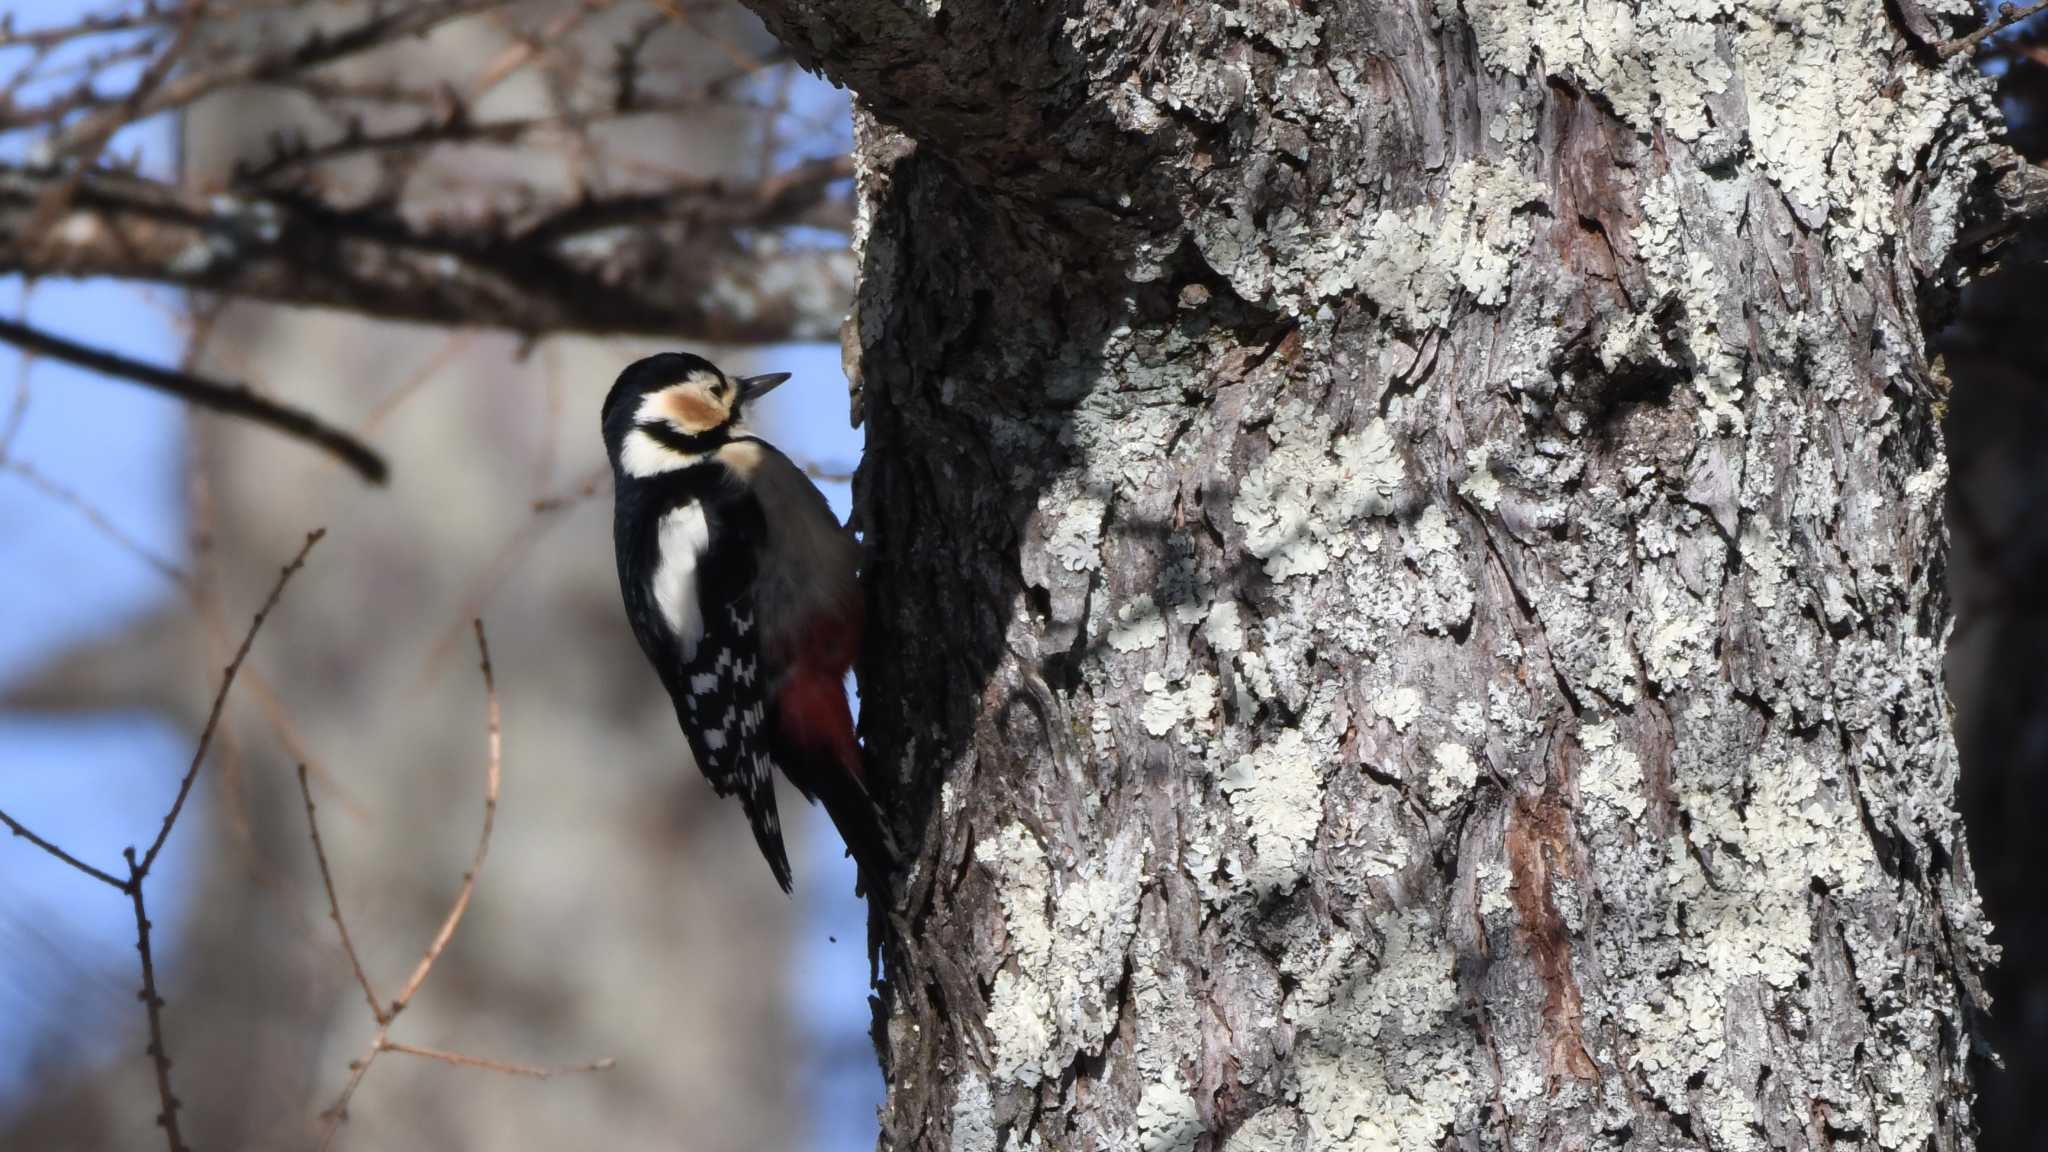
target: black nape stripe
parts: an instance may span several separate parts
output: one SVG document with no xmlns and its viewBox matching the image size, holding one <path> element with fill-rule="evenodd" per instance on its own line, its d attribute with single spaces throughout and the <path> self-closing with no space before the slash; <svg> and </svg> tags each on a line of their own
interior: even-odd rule
<svg viewBox="0 0 2048 1152">
<path fill-rule="evenodd" d="M 733 420 L 729 419 L 725 423 L 703 433 L 693 434 L 683 433 L 665 421 L 640 425 L 639 428 L 665 447 L 680 453 L 691 454 L 701 454 L 710 452 L 730 442 Z"/>
</svg>

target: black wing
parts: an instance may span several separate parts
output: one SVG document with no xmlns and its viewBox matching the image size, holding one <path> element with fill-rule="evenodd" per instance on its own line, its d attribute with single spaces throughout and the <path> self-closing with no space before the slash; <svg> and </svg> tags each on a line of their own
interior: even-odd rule
<svg viewBox="0 0 2048 1152">
<path fill-rule="evenodd" d="M 791 870 L 781 836 L 774 787 L 775 762 L 768 737 L 771 721 L 766 678 L 760 673 L 759 638 L 750 590 L 715 602 L 707 599 L 702 606 L 706 628 L 695 658 L 680 663 L 680 690 L 673 693 L 679 718 L 700 767 L 720 795 L 738 795 L 756 839 L 779 885 L 787 892 L 791 887 Z"/>
<path fill-rule="evenodd" d="M 671 499 L 648 502 L 661 510 L 638 515 L 632 541 L 620 540 L 621 549 L 636 548 L 639 557 L 629 570 L 643 574 L 639 586 L 623 588 L 634 631 L 662 679 L 699 768 L 720 796 L 738 796 L 759 846 L 781 888 L 791 889 L 791 871 L 782 839 L 774 791 L 775 760 L 769 738 L 774 722 L 767 678 L 761 673 L 760 634 L 754 614 L 755 553 L 764 531 L 760 508 L 749 494 L 713 476 L 712 482 L 670 492 Z M 688 655 L 655 600 L 650 578 L 659 566 L 660 516 L 687 499 L 696 499 L 704 513 L 709 543 L 698 563 L 694 591 L 704 631 Z"/>
</svg>

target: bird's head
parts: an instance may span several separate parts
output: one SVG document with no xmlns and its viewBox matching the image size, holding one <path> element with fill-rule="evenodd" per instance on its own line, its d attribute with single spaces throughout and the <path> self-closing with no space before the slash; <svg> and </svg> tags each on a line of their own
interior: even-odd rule
<svg viewBox="0 0 2048 1152">
<path fill-rule="evenodd" d="M 614 462 L 629 475 L 644 476 L 685 467 L 729 438 L 750 403 L 790 377 L 786 372 L 744 377 L 728 377 L 706 359 L 685 353 L 662 353 L 634 362 L 621 373 L 603 402 L 603 429 L 607 448 Z"/>
</svg>

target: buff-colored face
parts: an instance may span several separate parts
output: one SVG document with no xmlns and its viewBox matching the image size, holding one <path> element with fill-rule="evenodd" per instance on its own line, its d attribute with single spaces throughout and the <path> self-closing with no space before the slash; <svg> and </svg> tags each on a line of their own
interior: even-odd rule
<svg viewBox="0 0 2048 1152">
<path fill-rule="evenodd" d="M 641 400 L 635 422 L 643 426 L 665 424 L 684 436 L 700 436 L 733 422 L 740 397 L 740 386 L 713 370 L 697 370 L 677 382 L 647 393 Z"/>
<path fill-rule="evenodd" d="M 731 378 L 706 365 L 692 369 L 680 378 L 643 391 L 632 409 L 632 424 L 619 445 L 618 463 L 629 475 L 642 478 L 694 466 L 728 438 L 751 402 L 788 378 L 787 373 Z"/>
</svg>

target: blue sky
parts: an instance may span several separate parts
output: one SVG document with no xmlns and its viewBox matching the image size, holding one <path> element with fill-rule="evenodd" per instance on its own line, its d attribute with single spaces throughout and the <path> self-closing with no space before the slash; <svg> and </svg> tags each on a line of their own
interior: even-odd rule
<svg viewBox="0 0 2048 1152">
<path fill-rule="evenodd" d="M 132 912 L 123 898 L 11 837 L 0 837 L 0 1108 L 39 1062 L 107 1059 L 129 1025 L 134 989 Z M 0 805 L 38 831 L 105 869 L 119 872 L 121 848 L 151 840 L 189 753 L 186 735 L 160 718 L 132 712 L 40 718 L 0 713 Z M 124 532 L 161 556 L 182 552 L 181 421 L 179 405 L 150 392 L 44 360 L 28 371 L 29 400 L 11 455 L 100 509 Z M 0 482 L 0 686 L 69 646 L 117 631 L 164 603 L 172 592 L 163 577 L 138 558 L 114 547 L 81 516 L 10 474 Z M 176 351 L 172 298 L 106 282 L 45 282 L 25 296 L 20 278 L 0 278 L 0 312 L 48 329 L 93 340 L 134 355 L 163 358 Z M 150 887 L 160 949 L 174 964 L 179 938 L 180 902 L 190 876 L 188 845 L 204 834 L 205 798 L 201 794 L 155 869 Z M 139 148 L 158 170 L 169 162 L 170 136 L 160 129 L 119 137 L 121 148 Z M 23 365 L 12 349 L 0 349 L 0 412 L 12 411 Z M 74 989 L 81 1001 L 52 1001 L 53 993 Z"/>
</svg>

